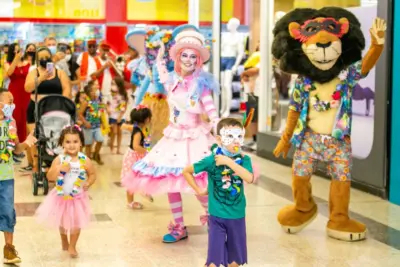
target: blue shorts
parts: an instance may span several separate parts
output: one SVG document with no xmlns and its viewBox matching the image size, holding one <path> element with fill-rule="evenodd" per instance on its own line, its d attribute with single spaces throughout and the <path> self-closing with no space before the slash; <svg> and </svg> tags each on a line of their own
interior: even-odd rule
<svg viewBox="0 0 400 267">
<path fill-rule="evenodd" d="M 235 57 L 223 57 L 221 58 L 221 62 L 220 71 L 222 71 L 231 70 L 234 65 L 235 65 L 236 59 Z"/>
<path fill-rule="evenodd" d="M 104 138 L 101 132 L 101 130 L 100 128 L 96 128 L 94 129 L 83 129 L 83 132 L 85 141 L 85 145 L 92 145 L 94 140 L 95 141 L 101 144 L 104 140 Z"/>
<path fill-rule="evenodd" d="M 120 126 L 126 121 L 122 119 L 120 122 L 121 123 L 117 123 L 117 119 L 109 118 L 109 122 L 110 126 L 112 124 L 119 124 L 117 125 Z"/>
<path fill-rule="evenodd" d="M 0 231 L 12 233 L 14 232 L 14 228 L 16 224 L 16 214 L 14 206 L 14 179 L 9 180 L 0 181 Z"/>
<path fill-rule="evenodd" d="M 226 267 L 231 263 L 235 262 L 239 265 L 247 264 L 247 250 L 246 225 L 245 218 L 237 219 L 225 219 L 209 215 L 208 249 L 207 261 L 205 265 L 208 266 L 212 264 L 218 266 L 222 265 Z"/>
</svg>

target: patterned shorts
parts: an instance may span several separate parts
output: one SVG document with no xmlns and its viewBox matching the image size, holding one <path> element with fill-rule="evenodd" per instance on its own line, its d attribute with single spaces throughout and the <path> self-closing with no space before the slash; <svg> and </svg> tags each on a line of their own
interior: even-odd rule
<svg viewBox="0 0 400 267">
<path fill-rule="evenodd" d="M 352 154 L 350 138 L 346 136 L 344 140 L 339 140 L 328 135 L 322 135 L 314 132 L 308 129 L 305 133 L 305 135 L 301 145 L 296 151 L 294 155 L 293 166 L 293 171 L 294 175 L 303 177 L 312 175 L 317 165 L 318 161 L 321 161 L 327 163 L 327 173 L 334 179 L 342 181 L 351 180 Z"/>
</svg>

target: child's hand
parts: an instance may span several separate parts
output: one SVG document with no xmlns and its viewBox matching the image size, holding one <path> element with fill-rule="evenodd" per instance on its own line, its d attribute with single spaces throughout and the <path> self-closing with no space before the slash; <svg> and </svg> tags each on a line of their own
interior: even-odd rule
<svg viewBox="0 0 400 267">
<path fill-rule="evenodd" d="M 32 130 L 30 134 L 29 134 L 24 142 L 24 144 L 25 144 L 29 147 L 33 146 L 37 141 L 37 139 L 33 136 L 33 132 Z"/>
<path fill-rule="evenodd" d="M 91 128 L 91 124 L 89 122 L 85 122 L 82 124 L 86 127 L 84 128 L 90 129 Z"/>
<path fill-rule="evenodd" d="M 70 171 L 71 167 L 69 163 L 67 162 L 63 162 L 65 163 L 61 164 L 60 168 L 60 172 L 63 172 L 68 173 Z"/>
<path fill-rule="evenodd" d="M 83 185 L 83 189 L 84 191 L 88 191 L 91 185 L 90 185 L 87 183 Z"/>
<path fill-rule="evenodd" d="M 232 159 L 229 158 L 229 157 L 222 155 L 216 155 L 215 157 L 216 165 L 219 166 L 224 165 L 228 166 L 231 162 L 232 164 Z"/>
</svg>

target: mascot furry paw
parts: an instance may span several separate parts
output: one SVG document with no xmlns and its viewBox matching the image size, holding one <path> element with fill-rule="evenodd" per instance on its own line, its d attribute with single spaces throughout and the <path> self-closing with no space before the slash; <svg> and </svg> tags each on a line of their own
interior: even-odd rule
<svg viewBox="0 0 400 267">
<path fill-rule="evenodd" d="M 317 162 L 326 162 L 328 174 L 332 177 L 329 200 L 329 208 L 330 214 L 326 233 L 333 238 L 346 241 L 365 240 L 367 230 L 365 225 L 349 218 L 349 208 L 352 158 L 351 151 L 352 90 L 359 80 L 365 77 L 375 65 L 383 50 L 386 22 L 376 17 L 370 30 L 371 46 L 363 58 L 362 51 L 366 45 L 358 19 L 350 12 L 342 8 L 328 7 L 317 10 L 313 9 L 296 9 L 284 16 L 275 26 L 272 54 L 279 61 L 280 67 L 284 71 L 298 75 L 291 97 L 286 128 L 274 152 L 277 157 L 281 154 L 285 157 L 292 143 L 296 148 L 293 161 L 293 180 L 292 187 L 294 198 L 294 204 L 284 208 L 279 212 L 278 220 L 284 230 L 289 233 L 297 233 L 309 224 L 317 215 L 317 206 L 313 200 L 310 180 Z"/>
</svg>

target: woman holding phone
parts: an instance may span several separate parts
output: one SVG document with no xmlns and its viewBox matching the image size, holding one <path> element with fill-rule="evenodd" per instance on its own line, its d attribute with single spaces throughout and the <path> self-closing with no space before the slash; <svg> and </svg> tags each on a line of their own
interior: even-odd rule
<svg viewBox="0 0 400 267">
<path fill-rule="evenodd" d="M 38 101 L 42 99 L 43 97 L 54 94 L 59 94 L 69 98 L 71 97 L 71 90 L 69 78 L 62 70 L 57 69 L 52 61 L 52 55 L 50 50 L 46 47 L 42 47 L 37 50 L 36 59 L 37 67 L 30 72 L 29 73 L 26 79 L 25 86 L 25 91 L 30 93 L 30 100 L 27 112 L 28 131 L 30 132 L 34 130 L 35 122 L 34 112 L 35 108 L 35 87 L 38 95 Z M 26 167 L 37 171 L 37 160 L 35 159 L 32 166 Z M 32 145 L 33 155 L 36 155 L 36 148 Z"/>
<path fill-rule="evenodd" d="M 24 54 L 19 44 L 15 43 L 9 46 L 9 50 L 6 63 L 4 67 L 3 77 L 5 79 L 10 78 L 10 83 L 8 89 L 12 94 L 14 98 L 15 110 L 14 108 L 13 116 L 16 122 L 18 132 L 17 132 L 19 140 L 25 140 L 27 136 L 27 129 L 26 125 L 27 121 L 26 115 L 26 110 L 28 106 L 29 100 L 29 95 L 24 90 L 24 85 L 29 71 L 30 65 L 29 61 L 24 58 Z"/>
</svg>

